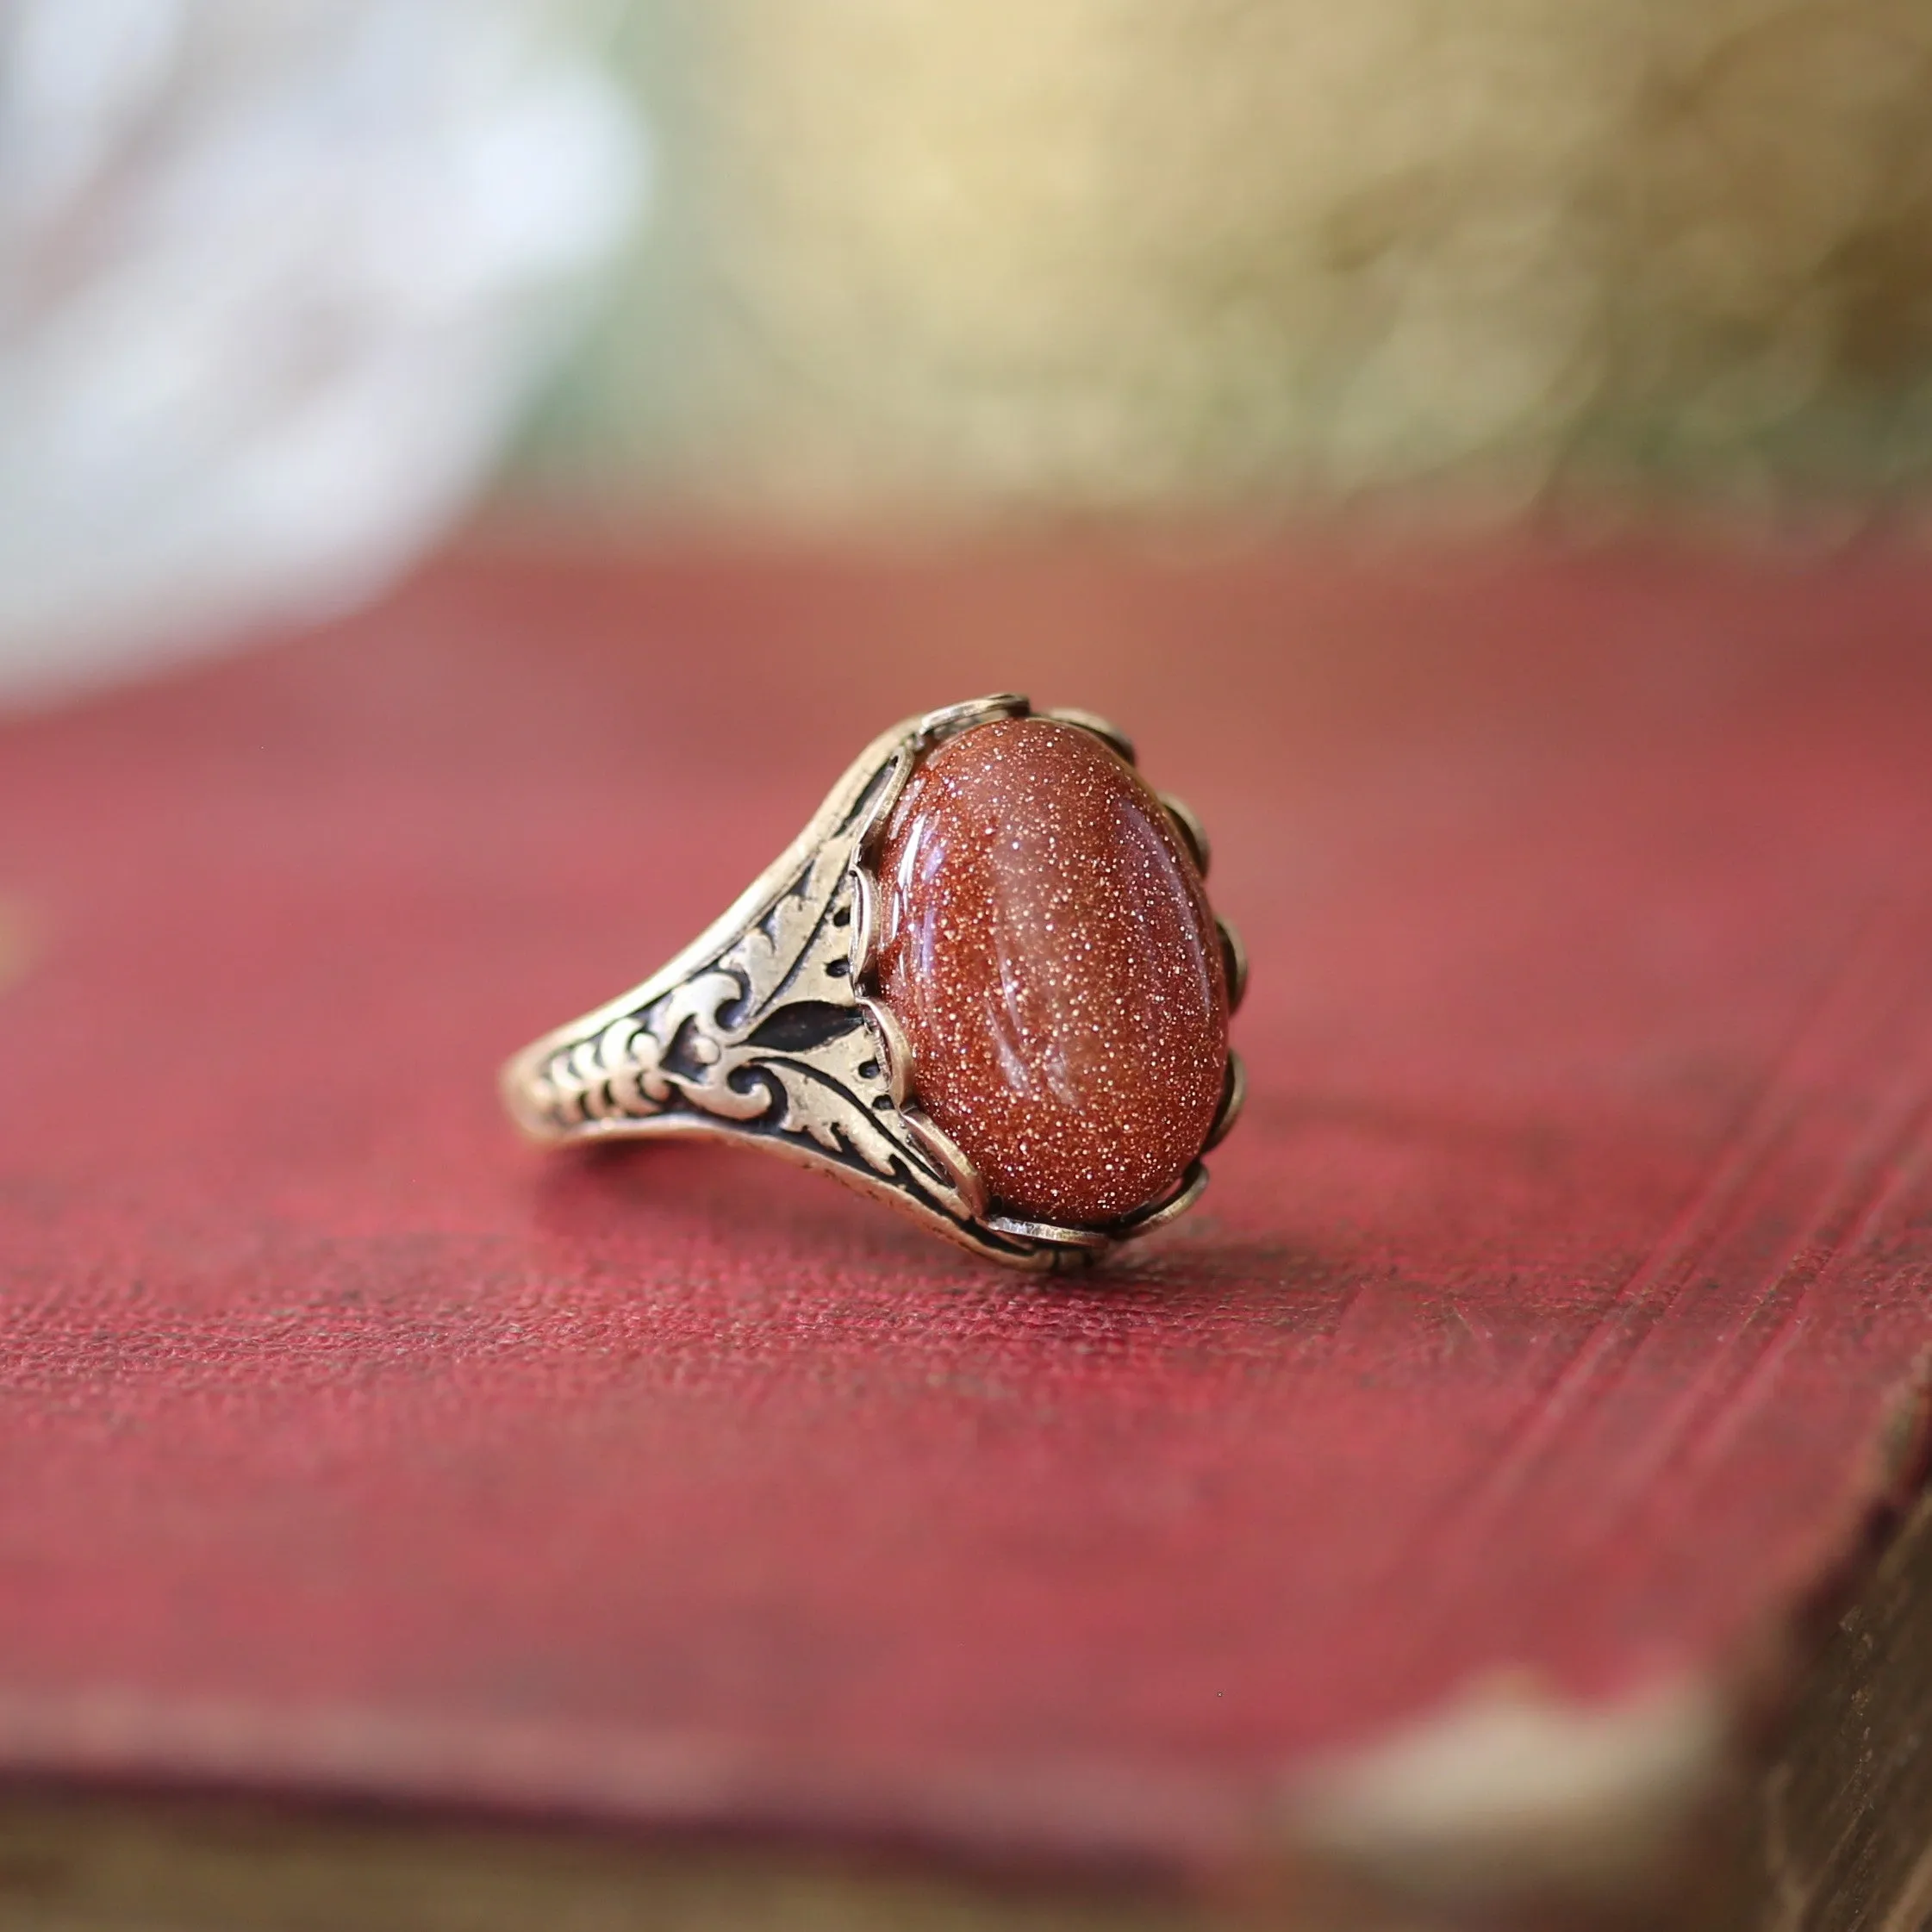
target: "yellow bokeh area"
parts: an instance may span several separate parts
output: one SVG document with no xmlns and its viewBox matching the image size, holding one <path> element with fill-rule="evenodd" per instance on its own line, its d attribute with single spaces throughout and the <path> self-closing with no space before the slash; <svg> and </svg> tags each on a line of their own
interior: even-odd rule
<svg viewBox="0 0 1932 1932">
<path fill-rule="evenodd" d="M 655 207 L 616 306 L 532 443 L 530 474 L 807 520 L 1277 509 L 1421 492 L 1507 514 L 1544 501 L 1695 500 L 1742 512 L 1912 499 L 1925 485 L 1932 430 L 1932 12 L 1916 0 L 1718 0 L 1678 9 L 1616 0 L 633 0 L 622 43 L 657 142 Z"/>
</svg>

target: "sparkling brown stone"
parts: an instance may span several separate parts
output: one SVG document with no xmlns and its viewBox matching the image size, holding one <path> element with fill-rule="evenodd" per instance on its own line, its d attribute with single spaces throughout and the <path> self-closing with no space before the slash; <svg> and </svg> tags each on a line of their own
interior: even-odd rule
<svg viewBox="0 0 1932 1932">
<path fill-rule="evenodd" d="M 1041 719 L 983 725 L 942 745 L 925 759 L 890 820 L 877 861 L 881 894 L 880 989 L 913 1045 L 918 1100 L 982 1174 L 999 1206 L 1012 1213 L 1074 1225 L 1103 1225 L 1168 1193 L 1200 1150 L 1218 1108 L 1227 1053 L 1227 1002 L 1218 940 L 1198 872 L 1155 795 L 1133 769 L 1088 732 Z"/>
</svg>

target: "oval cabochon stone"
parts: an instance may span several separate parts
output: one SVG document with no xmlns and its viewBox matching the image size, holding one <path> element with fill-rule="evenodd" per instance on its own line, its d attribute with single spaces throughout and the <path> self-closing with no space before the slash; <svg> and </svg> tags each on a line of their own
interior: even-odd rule
<svg viewBox="0 0 1932 1932">
<path fill-rule="evenodd" d="M 912 1044 L 918 1101 L 975 1165 L 1003 1211 L 1069 1225 L 1101 1225 L 1166 1194 L 1199 1155 L 1218 1109 L 1227 1056 L 1227 998 L 1219 941 L 1199 873 L 1157 798 L 1133 768 L 1090 732 L 1044 719 L 987 723 L 943 743 L 925 758 L 890 817 L 876 861 L 882 901 L 878 986 Z"/>
</svg>

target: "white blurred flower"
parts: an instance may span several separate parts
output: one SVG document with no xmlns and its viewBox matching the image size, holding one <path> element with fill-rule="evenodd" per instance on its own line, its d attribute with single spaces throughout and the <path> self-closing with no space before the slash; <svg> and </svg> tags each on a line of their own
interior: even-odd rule
<svg viewBox="0 0 1932 1932">
<path fill-rule="evenodd" d="M 196 645 L 271 614 L 310 614 L 365 596 L 443 529 L 469 498 L 631 220 L 643 180 L 642 148 L 629 103 L 558 23 L 575 16 L 545 0 L 0 0 L 0 699 L 70 687 Z"/>
</svg>

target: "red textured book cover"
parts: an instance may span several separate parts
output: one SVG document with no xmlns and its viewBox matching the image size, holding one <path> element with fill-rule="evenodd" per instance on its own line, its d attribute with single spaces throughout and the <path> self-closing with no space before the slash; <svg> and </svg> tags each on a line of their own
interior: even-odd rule
<svg viewBox="0 0 1932 1932">
<path fill-rule="evenodd" d="M 1879 556 L 1798 571 L 1644 557 L 1168 564 L 1081 556 L 914 566 L 477 555 L 439 567 L 376 614 L 0 732 L 0 892 L 20 955 L 1 997 L 0 1771 L 482 1804 L 514 1813 L 890 1838 L 964 1853 L 1207 1869 L 1264 1855 L 1303 1774 L 1430 1723 L 1501 1670 L 1585 1712 L 1736 1677 L 1855 1551 L 1869 1514 L 1911 1472 L 1932 1233 L 1932 571 Z M 503 1054 L 654 969 L 781 849 L 862 742 L 909 712 L 1000 688 L 1115 716 L 1214 835 L 1216 901 L 1246 932 L 1254 985 L 1235 1028 L 1251 1096 L 1197 1214 L 1091 1278 L 1022 1278 L 947 1248 L 836 1187 L 751 1154 L 664 1144 L 546 1160 L 509 1131 L 492 1086 Z"/>
</svg>

